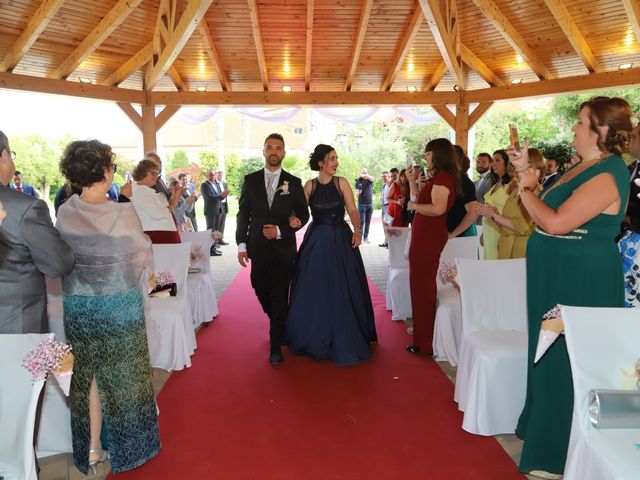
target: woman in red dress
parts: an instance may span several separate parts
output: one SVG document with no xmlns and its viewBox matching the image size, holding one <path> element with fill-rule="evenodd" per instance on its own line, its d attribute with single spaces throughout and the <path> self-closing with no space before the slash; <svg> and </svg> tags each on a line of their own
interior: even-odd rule
<svg viewBox="0 0 640 480">
<path fill-rule="evenodd" d="M 461 190 L 461 174 L 455 151 L 448 139 L 440 138 L 429 141 L 424 152 L 427 164 L 426 181 L 420 190 L 418 184 L 419 171 L 415 168 L 410 169 L 407 175 L 409 179 L 411 199 L 407 208 L 416 212 L 412 223 L 411 242 L 409 252 L 410 282 L 413 317 L 413 344 L 406 346 L 407 351 L 414 353 L 422 351 L 432 354 L 433 332 L 435 319 L 437 295 L 436 279 L 439 263 L 440 255 L 448 239 L 447 222 L 447 214 Z"/>
<path fill-rule="evenodd" d="M 408 199 L 409 193 L 409 189 L 408 180 L 406 174 L 406 170 L 403 169 L 400 173 L 397 181 L 395 181 L 391 186 L 387 198 L 389 204 L 388 211 L 388 215 L 393 218 L 392 227 L 408 227 L 408 219 L 405 211 L 404 210 L 404 205 Z"/>
</svg>

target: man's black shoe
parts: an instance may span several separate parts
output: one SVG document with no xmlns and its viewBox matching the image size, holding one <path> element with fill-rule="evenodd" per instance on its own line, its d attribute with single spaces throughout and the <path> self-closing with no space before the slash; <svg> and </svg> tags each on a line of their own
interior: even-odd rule
<svg viewBox="0 0 640 480">
<path fill-rule="evenodd" d="M 221 256 L 222 254 L 223 253 L 218 250 L 214 249 L 211 249 L 210 252 L 210 256 Z"/>
<path fill-rule="evenodd" d="M 218 243 L 220 245 L 229 245 L 229 243 L 223 240 L 219 240 Z"/>
<path fill-rule="evenodd" d="M 283 356 L 280 348 L 276 349 L 272 349 L 269 359 L 269 363 L 272 365 L 277 365 L 281 364 L 283 360 Z"/>
<path fill-rule="evenodd" d="M 384 244 L 380 244 L 377 246 L 382 247 L 388 247 L 388 244 L 386 243 L 382 243 Z"/>
</svg>

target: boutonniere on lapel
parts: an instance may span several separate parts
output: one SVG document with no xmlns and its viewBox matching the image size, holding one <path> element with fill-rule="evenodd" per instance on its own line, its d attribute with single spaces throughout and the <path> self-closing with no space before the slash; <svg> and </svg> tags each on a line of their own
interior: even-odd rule
<svg viewBox="0 0 640 480">
<path fill-rule="evenodd" d="M 280 191 L 280 195 L 288 195 L 290 194 L 289 189 L 289 182 L 285 180 L 276 190 L 276 192 Z"/>
</svg>

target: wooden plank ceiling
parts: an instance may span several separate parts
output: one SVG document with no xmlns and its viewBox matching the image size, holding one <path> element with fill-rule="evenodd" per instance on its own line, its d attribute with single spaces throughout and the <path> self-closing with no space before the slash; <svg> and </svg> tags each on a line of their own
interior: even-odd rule
<svg viewBox="0 0 640 480">
<path fill-rule="evenodd" d="M 288 85 L 299 102 L 327 103 L 331 92 L 342 93 L 339 103 L 375 103 L 389 93 L 406 93 L 416 89 L 417 98 L 436 99 L 420 96 L 420 92 L 462 92 L 470 98 L 496 99 L 572 90 L 570 86 L 593 85 L 592 74 L 607 85 L 635 83 L 640 75 L 640 8 L 637 0 L 176 0 L 0 0 L 0 87 L 47 91 L 84 89 L 85 96 L 116 98 L 118 90 L 149 104 L 150 95 L 180 103 L 197 103 L 195 91 L 224 92 L 227 104 L 248 93 L 280 92 Z M 161 92 L 179 92 L 185 100 L 178 100 Z M 80 79 L 111 89 L 81 85 Z M 633 65 L 627 73 L 619 70 L 621 64 Z M 557 81 L 576 77 L 575 83 Z"/>
</svg>

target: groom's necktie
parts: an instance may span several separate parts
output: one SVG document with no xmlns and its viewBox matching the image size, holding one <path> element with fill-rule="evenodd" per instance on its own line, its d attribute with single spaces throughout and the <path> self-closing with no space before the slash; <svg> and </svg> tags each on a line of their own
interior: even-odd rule
<svg viewBox="0 0 640 480">
<path fill-rule="evenodd" d="M 269 207 L 271 208 L 275 193 L 274 183 L 277 179 L 278 174 L 272 173 L 266 173 L 267 183 L 267 194 Z"/>
</svg>

